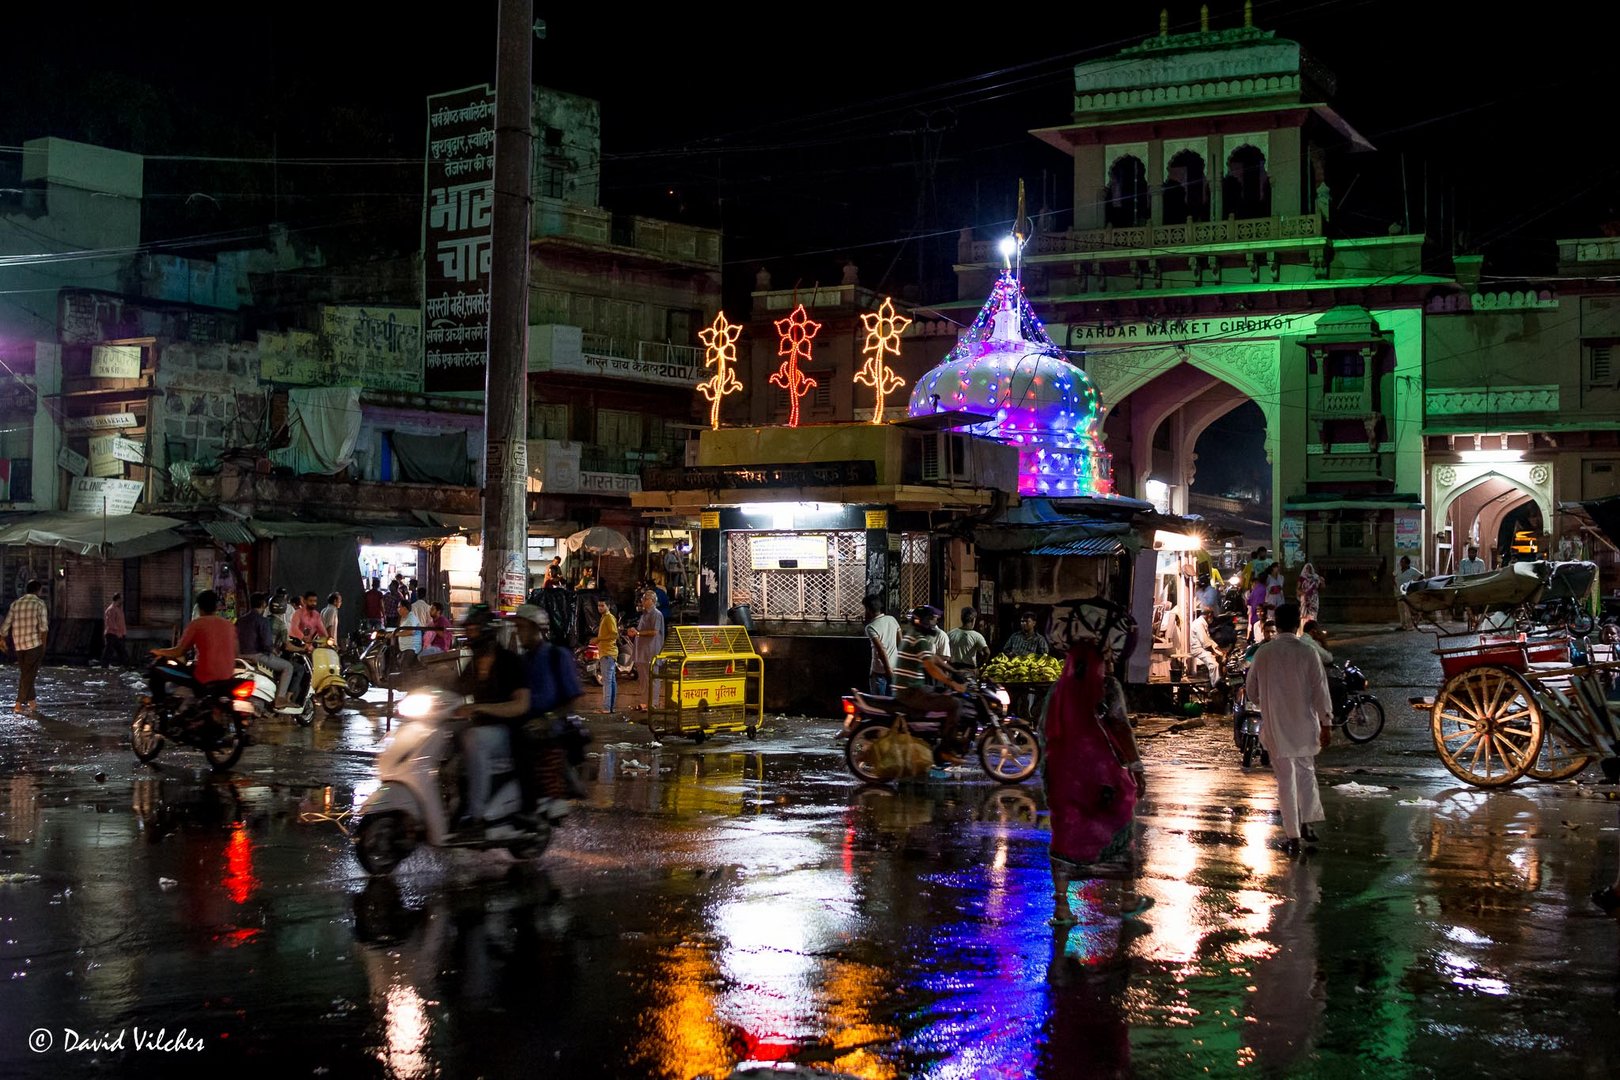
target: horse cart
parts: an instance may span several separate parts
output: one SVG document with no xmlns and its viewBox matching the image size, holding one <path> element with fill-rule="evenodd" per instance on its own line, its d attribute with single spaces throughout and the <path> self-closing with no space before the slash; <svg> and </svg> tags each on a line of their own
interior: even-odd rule
<svg viewBox="0 0 1620 1080">
<path fill-rule="evenodd" d="M 1612 645 L 1592 645 L 1568 632 L 1572 624 L 1565 611 L 1558 620 L 1544 619 L 1547 599 L 1557 599 L 1561 608 L 1577 611 L 1596 574 L 1593 563 L 1519 563 L 1489 574 L 1428 579 L 1408 586 L 1402 597 L 1416 618 L 1435 629 L 1443 682 L 1434 699 L 1414 699 L 1413 706 L 1429 712 L 1433 742 L 1444 766 L 1462 781 L 1487 788 L 1509 784 L 1526 776 L 1543 781 L 1567 780 L 1599 760 L 1611 782 L 1620 776 L 1620 701 L 1612 705 L 1607 697 L 1620 672 Z M 1485 617 L 1485 633 L 1450 634 L 1439 624 L 1438 616 L 1455 605 L 1497 614 Z"/>
</svg>

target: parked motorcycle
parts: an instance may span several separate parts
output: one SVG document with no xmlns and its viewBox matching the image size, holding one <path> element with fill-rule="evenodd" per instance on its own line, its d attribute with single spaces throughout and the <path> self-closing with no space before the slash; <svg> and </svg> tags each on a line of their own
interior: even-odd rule
<svg viewBox="0 0 1620 1080">
<path fill-rule="evenodd" d="M 238 761 L 249 740 L 249 725 L 255 709 L 251 699 L 255 683 L 250 679 L 234 679 L 207 685 L 199 683 L 185 666 L 156 661 L 148 670 L 149 693 L 141 698 L 131 723 L 132 748 L 139 762 L 152 762 L 169 742 L 200 749 L 215 771 L 226 771 Z"/>
<path fill-rule="evenodd" d="M 401 681 L 420 663 L 415 650 L 399 650 L 395 644 L 394 630 L 371 631 L 364 646 L 356 658 L 343 667 L 342 676 L 348 696 L 361 698 L 374 686 L 401 689 Z"/>
<path fill-rule="evenodd" d="M 967 688 L 958 695 L 963 702 L 957 736 L 974 745 L 982 768 L 992 778 L 1003 784 L 1020 783 L 1036 772 L 1042 760 L 1042 747 L 1031 725 L 1008 714 L 1010 698 L 1007 690 L 974 674 L 958 672 Z M 891 728 L 897 716 L 905 716 L 907 732 L 933 745 L 938 745 L 944 713 L 932 712 L 919 716 L 909 715 L 896 698 L 853 689 L 843 698 L 845 755 L 849 770 L 859 779 L 872 784 L 884 781 L 869 768 L 872 744 Z"/>
<path fill-rule="evenodd" d="M 1368 681 L 1358 666 L 1337 660 L 1327 671 L 1330 695 L 1333 705 L 1332 725 L 1343 730 L 1350 742 L 1361 744 L 1372 740 L 1381 732 L 1385 721 L 1384 709 L 1376 696 L 1367 691 Z M 1242 687 L 1242 675 L 1236 675 L 1233 710 L 1234 740 L 1242 756 L 1243 768 L 1249 768 L 1257 755 L 1263 767 L 1270 767 L 1269 755 L 1259 743 L 1260 710 L 1249 703 Z M 1233 677 L 1229 664 L 1229 678 Z"/>
<path fill-rule="evenodd" d="M 1330 666 L 1328 673 L 1329 690 L 1334 706 L 1333 724 L 1343 729 L 1346 736 L 1351 742 L 1360 744 L 1371 740 L 1381 733 L 1385 720 L 1384 709 L 1376 696 L 1368 692 L 1368 681 L 1359 667 L 1348 662 L 1340 661 Z"/>
<path fill-rule="evenodd" d="M 599 647 L 593 643 L 586 643 L 576 651 L 575 656 L 582 682 L 588 680 L 596 686 L 604 685 L 600 665 Z M 618 681 L 633 680 L 639 679 L 639 673 L 633 662 L 632 643 L 627 634 L 621 634 L 616 664 Z"/>
<path fill-rule="evenodd" d="M 449 825 L 463 808 L 465 773 L 458 735 L 468 722 L 454 719 L 453 712 L 466 700 L 462 694 L 436 689 L 408 694 L 395 711 L 403 721 L 377 754 L 380 785 L 358 811 L 354 842 L 359 863 L 371 874 L 388 874 L 423 843 L 433 847 L 481 850 L 503 848 L 519 859 L 538 858 L 549 844 L 553 829 L 544 816 L 521 817 L 522 795 L 512 759 L 495 762 L 493 789 L 486 806 L 486 818 L 496 824 L 476 836 L 453 833 Z"/>
</svg>

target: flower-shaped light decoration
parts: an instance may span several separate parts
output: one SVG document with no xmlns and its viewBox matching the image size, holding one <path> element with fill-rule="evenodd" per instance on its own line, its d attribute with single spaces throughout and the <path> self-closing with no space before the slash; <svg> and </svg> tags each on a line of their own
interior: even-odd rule
<svg viewBox="0 0 1620 1080">
<path fill-rule="evenodd" d="M 862 369 L 854 375 L 854 381 L 872 386 L 876 392 L 872 423 L 882 424 L 886 393 L 906 384 L 885 362 L 886 354 L 900 355 L 899 336 L 914 320 L 895 313 L 891 298 L 886 297 L 876 312 L 860 315 L 867 333 L 861 353 L 868 358 Z"/>
<path fill-rule="evenodd" d="M 721 400 L 724 396 L 743 389 L 743 385 L 733 371 L 737 357 L 736 344 L 742 326 L 729 323 L 722 310 L 712 325 L 700 331 L 698 335 L 705 347 L 705 367 L 716 367 L 715 375 L 699 383 L 697 388 L 711 403 L 711 428 L 719 429 Z"/>
<path fill-rule="evenodd" d="M 770 376 L 770 383 L 783 388 L 788 392 L 790 404 L 788 426 L 797 427 L 799 422 L 799 399 L 817 385 L 816 380 L 802 372 L 798 366 L 801 356 L 806 363 L 811 359 L 812 340 L 821 328 L 821 324 L 809 319 L 803 304 L 799 304 L 789 317 L 773 321 L 779 336 L 778 355 L 786 357 L 776 373 Z"/>
</svg>

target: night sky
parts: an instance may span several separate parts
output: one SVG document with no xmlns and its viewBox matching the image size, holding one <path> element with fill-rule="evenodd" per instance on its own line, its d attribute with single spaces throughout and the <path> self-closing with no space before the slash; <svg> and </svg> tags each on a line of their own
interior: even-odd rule
<svg viewBox="0 0 1620 1080">
<path fill-rule="evenodd" d="M 995 232 L 1011 217 L 1017 178 L 1029 183 L 1031 210 L 1069 208 L 1069 163 L 1024 132 L 1068 118 L 1071 66 L 1156 33 L 1158 4 L 1115 4 L 1018 12 L 983 4 L 968 19 L 946 20 L 938 6 L 910 15 L 875 4 L 816 20 L 813 9 L 779 7 L 722 20 L 676 5 L 572 4 L 557 12 L 538 7 L 550 35 L 536 46 L 536 81 L 603 101 L 606 206 L 725 227 L 729 293 L 745 287 L 763 260 L 780 284 L 835 280 L 846 256 L 860 264 L 863 282 L 897 290 L 920 281 L 930 299 L 951 294 L 950 261 L 959 227 Z M 494 78 L 494 2 L 422 7 L 329 3 L 243 7 L 130 5 L 90 11 L 40 3 L 12 7 L 0 51 L 0 145 L 52 133 L 173 159 L 148 167 L 148 237 L 225 242 L 281 219 L 338 255 L 413 249 L 419 231 L 424 95 Z M 1489 6 L 1380 1 L 1256 3 L 1255 24 L 1299 41 L 1339 76 L 1339 110 L 1383 152 L 1340 159 L 1333 181 L 1339 226 L 1370 234 L 1430 218 L 1437 256 L 1448 256 L 1450 239 L 1488 253 L 1487 274 L 1548 270 L 1549 237 L 1594 234 L 1619 202 L 1608 60 L 1615 15 L 1531 16 L 1575 7 L 1515 8 L 1508 23 Z M 1197 5 L 1172 5 L 1172 30 L 1195 29 Z M 1216 29 L 1242 22 L 1237 0 L 1211 11 Z M 0 153 L 0 183 L 14 183 L 16 152 Z M 362 163 L 292 163 L 298 157 L 369 159 Z"/>
</svg>

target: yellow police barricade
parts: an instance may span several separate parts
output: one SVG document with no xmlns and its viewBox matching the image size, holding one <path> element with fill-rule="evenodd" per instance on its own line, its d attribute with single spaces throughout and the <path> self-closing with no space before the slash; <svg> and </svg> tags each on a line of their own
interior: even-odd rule
<svg viewBox="0 0 1620 1080">
<path fill-rule="evenodd" d="M 747 631 L 739 625 L 717 626 L 676 626 L 667 635 L 664 650 L 652 660 L 648 720 L 654 736 L 683 735 L 701 742 L 714 733 L 743 731 L 753 739 L 763 718 L 763 661 L 754 649 Z"/>
</svg>

